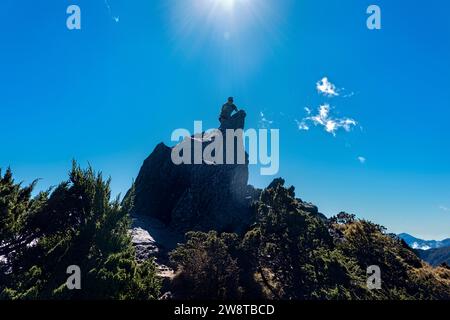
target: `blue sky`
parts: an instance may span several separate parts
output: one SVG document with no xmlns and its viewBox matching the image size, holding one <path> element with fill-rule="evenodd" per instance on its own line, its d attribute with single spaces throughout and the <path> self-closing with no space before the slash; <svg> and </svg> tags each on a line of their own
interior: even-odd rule
<svg viewBox="0 0 450 320">
<path fill-rule="evenodd" d="M 0 6 L 0 116 L 1 129 L 0 168 L 11 166 L 17 179 L 26 183 L 41 177 L 39 188 L 44 189 L 66 179 L 73 158 L 111 176 L 114 194 L 124 193 L 136 176 L 142 162 L 161 140 L 170 145 L 170 135 L 175 128 L 193 129 L 193 120 L 203 120 L 205 128 L 216 127 L 219 108 L 229 95 L 235 96 L 237 105 L 248 112 L 247 127 L 256 128 L 266 125 L 280 130 L 280 175 L 296 187 L 298 197 L 314 203 L 328 216 L 344 210 L 384 225 L 392 232 L 408 232 L 419 237 L 439 239 L 450 236 L 450 89 L 450 35 L 450 2 L 434 0 L 423 2 L 390 1 L 236 0 L 232 6 L 228 0 L 100 0 L 42 1 L 2 0 Z M 353 119 L 358 123 L 348 132 L 342 128 L 333 134 L 309 120 L 309 130 L 299 130 L 298 123 L 307 116 L 305 106 L 315 115 L 319 106 L 329 103 L 333 119 Z M 371 31 L 366 28 L 366 8 L 371 4 L 378 4 L 382 11 L 382 30 Z M 66 9 L 71 3 L 81 7 L 82 29 L 70 31 L 66 27 Z M 325 77 L 334 84 L 340 96 L 328 97 L 317 92 L 316 83 Z M 260 177 L 258 167 L 251 167 L 251 184 L 265 187 L 274 177 Z M 357 157 L 365 158 L 364 164 Z"/>
</svg>

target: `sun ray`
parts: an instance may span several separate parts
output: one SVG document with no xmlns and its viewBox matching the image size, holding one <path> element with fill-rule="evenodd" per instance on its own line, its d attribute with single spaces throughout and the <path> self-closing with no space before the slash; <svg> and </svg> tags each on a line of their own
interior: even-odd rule
<svg viewBox="0 0 450 320">
<path fill-rule="evenodd" d="M 283 37 L 279 37 L 278 30 L 280 6 L 279 0 L 167 0 L 171 13 L 170 27 L 173 31 L 173 38 L 174 50 L 179 54 L 190 59 L 197 57 L 208 57 L 213 59 L 217 68 L 221 68 L 221 71 L 234 74 L 233 79 L 244 79 L 244 75 L 251 75 L 264 60 L 272 54 L 273 48 L 273 43 L 279 43 Z"/>
<path fill-rule="evenodd" d="M 212 0 L 218 2 L 222 7 L 224 9 L 230 11 L 234 9 L 236 0 Z"/>
</svg>

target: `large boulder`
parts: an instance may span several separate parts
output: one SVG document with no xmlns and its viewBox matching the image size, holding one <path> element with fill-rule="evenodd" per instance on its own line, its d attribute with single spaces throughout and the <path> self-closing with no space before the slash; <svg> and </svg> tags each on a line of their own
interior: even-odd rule
<svg viewBox="0 0 450 320">
<path fill-rule="evenodd" d="M 231 129 L 235 130 L 240 129 L 244 129 L 245 123 L 246 114 L 244 110 L 240 110 L 234 114 L 230 119 L 224 120 L 221 122 L 221 126 L 218 128 L 221 130 Z"/>
<path fill-rule="evenodd" d="M 246 152 L 244 164 L 217 164 L 204 161 L 200 164 L 174 164 L 171 157 L 173 148 L 160 143 L 144 162 L 135 182 L 135 199 L 134 214 L 147 216 L 155 218 L 174 229 L 180 232 L 195 230 L 208 231 L 212 229 L 225 232 L 243 232 L 253 220 L 252 212 L 249 207 L 257 195 L 253 187 L 248 186 L 248 164 Z M 240 111 L 226 123 L 222 123 L 221 132 L 225 129 L 244 129 L 245 111 Z M 183 143 L 190 141 L 200 143 L 202 150 L 215 141 L 214 134 L 187 137 Z M 238 143 L 235 148 L 240 148 Z M 225 145 L 226 140 L 223 134 Z"/>
</svg>

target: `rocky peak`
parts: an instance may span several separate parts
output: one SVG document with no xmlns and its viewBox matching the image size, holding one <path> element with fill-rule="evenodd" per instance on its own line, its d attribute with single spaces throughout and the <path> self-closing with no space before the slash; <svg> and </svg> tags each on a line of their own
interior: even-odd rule
<svg viewBox="0 0 450 320">
<path fill-rule="evenodd" d="M 212 230 L 232 232 L 241 232 L 251 223 L 253 219 L 250 207 L 252 201 L 258 196 L 254 188 L 248 185 L 248 164 L 246 160 L 244 164 L 214 164 L 208 163 L 175 165 L 172 161 L 171 156 L 173 148 L 160 143 L 143 163 L 135 183 L 135 198 L 134 215 L 155 218 L 180 233 L 193 230 L 207 231 Z M 246 113 L 242 110 L 233 115 L 229 120 L 223 121 L 219 129 L 223 131 L 227 129 L 244 129 Z M 202 150 L 215 140 L 209 136 L 208 138 L 201 138 Z M 197 136 L 184 138 L 188 139 L 199 141 Z"/>
</svg>

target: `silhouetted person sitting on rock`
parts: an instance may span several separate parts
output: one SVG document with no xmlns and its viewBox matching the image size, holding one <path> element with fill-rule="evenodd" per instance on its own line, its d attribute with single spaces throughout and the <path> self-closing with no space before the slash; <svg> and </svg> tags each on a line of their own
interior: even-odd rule
<svg viewBox="0 0 450 320">
<path fill-rule="evenodd" d="M 237 113 L 238 110 L 235 104 L 234 105 L 234 101 L 233 97 L 229 97 L 227 102 L 222 107 L 221 113 L 219 119 L 219 120 L 221 124 L 225 121 L 230 119 L 233 112 L 234 111 L 236 111 Z"/>
</svg>

